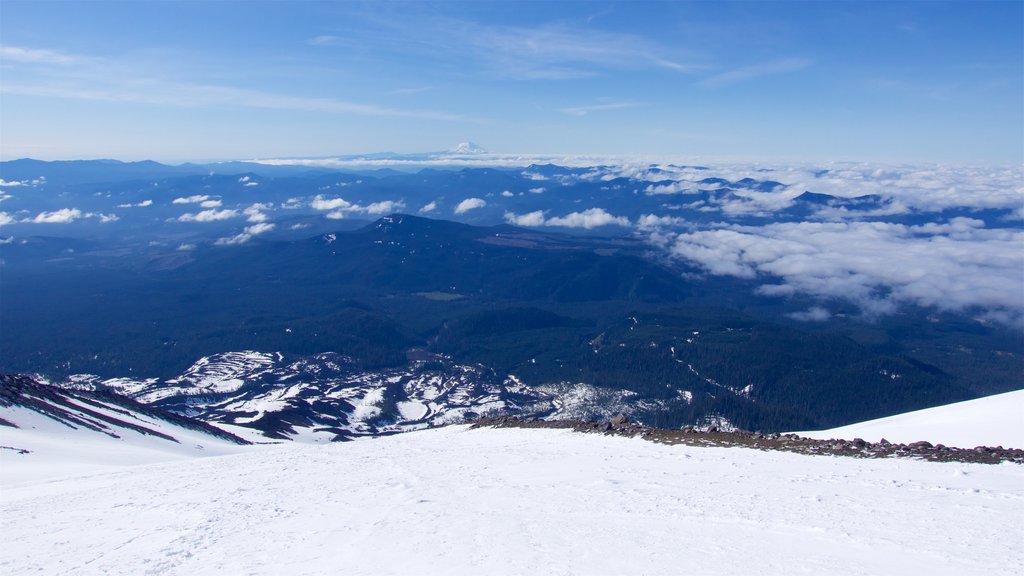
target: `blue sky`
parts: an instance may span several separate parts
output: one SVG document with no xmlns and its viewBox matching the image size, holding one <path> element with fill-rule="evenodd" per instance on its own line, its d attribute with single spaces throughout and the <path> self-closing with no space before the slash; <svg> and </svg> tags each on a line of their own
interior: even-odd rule
<svg viewBox="0 0 1024 576">
<path fill-rule="evenodd" d="M 0 6 L 0 157 L 58 159 L 107 157 L 169 161 L 315 156 L 384 151 L 409 152 L 441 150 L 470 139 L 495 152 L 624 155 L 814 161 L 840 160 L 1020 163 L 1024 158 L 1024 2 L 811 3 L 621 2 L 321 3 L 189 2 L 184 3 L 4 2 Z"/>
</svg>

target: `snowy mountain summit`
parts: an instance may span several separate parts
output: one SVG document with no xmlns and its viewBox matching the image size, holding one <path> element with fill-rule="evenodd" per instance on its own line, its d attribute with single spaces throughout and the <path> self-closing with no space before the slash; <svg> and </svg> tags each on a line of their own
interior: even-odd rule
<svg viewBox="0 0 1024 576">
<path fill-rule="evenodd" d="M 453 154 L 465 155 L 478 154 L 488 154 L 487 150 L 479 145 L 471 141 L 466 141 L 459 144 L 453 148 L 450 149 L 446 152 Z"/>
</svg>

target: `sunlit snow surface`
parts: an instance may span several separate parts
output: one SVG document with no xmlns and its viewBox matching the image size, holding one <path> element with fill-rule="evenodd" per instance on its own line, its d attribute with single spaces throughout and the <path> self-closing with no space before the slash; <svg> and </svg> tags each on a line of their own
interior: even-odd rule
<svg viewBox="0 0 1024 576">
<path fill-rule="evenodd" d="M 121 469 L 126 466 L 170 461 L 238 452 L 244 447 L 198 430 L 190 429 L 114 404 L 96 401 L 86 404 L 79 399 L 69 399 L 61 408 L 81 421 L 90 422 L 101 430 L 91 429 L 79 423 L 67 424 L 23 406 L 0 406 L 0 418 L 18 427 L 0 426 L 0 491 L 12 484 Z M 164 438 L 101 420 L 99 414 L 162 434 Z"/>
<path fill-rule="evenodd" d="M 637 439 L 580 434 L 562 430 L 482 429 L 455 426 L 375 439 L 325 445 L 289 444 L 245 447 L 241 453 L 132 467 L 93 475 L 6 485 L 1 494 L 5 543 L 0 549 L 1 574 L 488 574 L 817 574 L 1021 574 L 1024 568 L 1024 467 L 1017 465 L 974 465 L 811 456 L 736 448 L 706 448 L 658 445 Z M 16 461 L 5 455 L 4 470 Z"/>
<path fill-rule="evenodd" d="M 852 439 L 858 437 L 870 442 L 878 442 L 882 437 L 891 442 L 908 443 L 923 440 L 963 448 L 972 448 L 978 446 L 1001 446 L 1009 448 L 1024 448 L 1024 390 L 1020 390 L 952 404 L 911 412 L 822 431 L 798 432 L 802 436 L 821 439 L 838 438 Z"/>
</svg>

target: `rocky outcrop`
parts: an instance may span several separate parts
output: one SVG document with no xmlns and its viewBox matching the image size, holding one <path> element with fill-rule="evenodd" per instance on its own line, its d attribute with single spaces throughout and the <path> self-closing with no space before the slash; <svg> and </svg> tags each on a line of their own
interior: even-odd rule
<svg viewBox="0 0 1024 576">
<path fill-rule="evenodd" d="M 818 440 L 789 434 L 738 431 L 728 432 L 715 429 L 701 431 L 691 427 L 680 429 L 653 428 L 632 423 L 625 416 L 599 421 L 521 419 L 514 416 L 479 419 L 473 422 L 473 427 L 500 427 L 570 429 L 584 433 L 597 433 L 640 438 L 658 443 L 708 447 L 743 447 L 764 450 L 773 450 L 813 455 L 865 458 L 911 458 L 939 462 L 952 462 L 994 464 L 1005 462 L 1024 464 L 1024 449 L 981 446 L 969 449 L 950 447 L 923 441 L 906 444 L 890 442 L 884 439 L 876 443 L 867 442 L 859 438 L 851 440 L 839 439 Z"/>
</svg>

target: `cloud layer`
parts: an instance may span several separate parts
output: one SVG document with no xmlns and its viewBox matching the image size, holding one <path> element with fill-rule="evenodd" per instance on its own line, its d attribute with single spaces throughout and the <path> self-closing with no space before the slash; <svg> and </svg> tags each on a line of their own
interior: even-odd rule
<svg viewBox="0 0 1024 576">
<path fill-rule="evenodd" d="M 810 295 L 824 299 L 836 299 L 856 302 L 868 315 L 893 313 L 898 305 L 907 303 L 955 311 L 979 308 L 1020 324 L 1024 311 L 1024 231 L 985 228 L 983 221 L 956 217 L 947 223 L 915 226 L 877 222 L 811 223 L 779 223 L 758 227 L 726 225 L 712 229 L 675 234 L 652 233 L 651 238 L 674 257 L 699 265 L 710 273 L 765 281 L 758 292 L 770 296 Z M 817 319 L 822 313 L 816 312 L 805 319 Z"/>
</svg>

